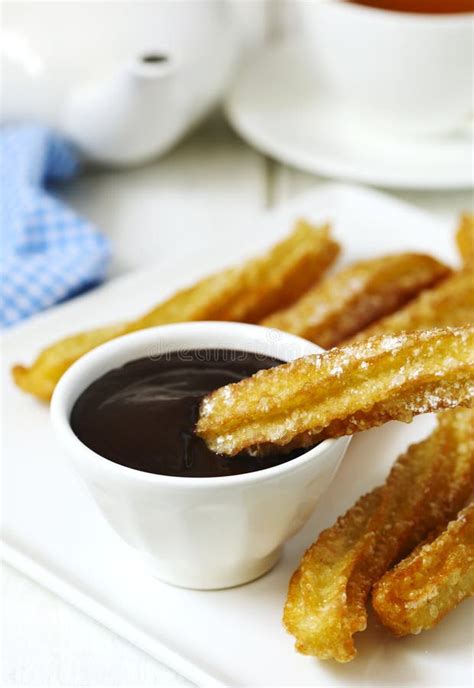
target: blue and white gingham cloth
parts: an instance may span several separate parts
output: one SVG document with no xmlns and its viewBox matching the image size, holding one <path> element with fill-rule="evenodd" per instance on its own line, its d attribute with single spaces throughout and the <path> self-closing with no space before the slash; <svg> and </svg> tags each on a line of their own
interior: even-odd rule
<svg viewBox="0 0 474 688">
<path fill-rule="evenodd" d="M 50 193 L 48 186 L 50 182 L 69 180 L 78 170 L 77 158 L 72 148 L 61 138 L 47 129 L 37 126 L 6 126 L 0 132 L 0 237 L 1 241 L 0 284 L 1 305 L 0 326 L 6 327 L 79 293 L 101 281 L 104 277 L 110 252 L 108 242 L 91 223 L 79 216 Z"/>
</svg>

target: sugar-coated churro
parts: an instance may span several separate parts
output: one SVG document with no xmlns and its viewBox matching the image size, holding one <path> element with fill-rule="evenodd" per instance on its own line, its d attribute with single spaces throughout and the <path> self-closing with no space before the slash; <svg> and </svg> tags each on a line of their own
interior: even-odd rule
<svg viewBox="0 0 474 688">
<path fill-rule="evenodd" d="M 397 334 L 401 332 L 410 332 L 438 327 L 458 327 L 469 324 L 474 324 L 474 276 L 472 270 L 466 269 L 454 274 L 433 288 L 424 291 L 410 303 L 390 316 L 383 318 L 361 332 L 349 341 L 361 341 L 370 337 L 386 333 Z"/>
<path fill-rule="evenodd" d="M 243 381 L 220 388 L 203 398 L 196 430 L 213 451 L 233 456 L 243 449 L 262 453 L 312 445 L 318 440 L 346 435 L 380 425 L 390 420 L 411 421 L 415 415 L 460 405 L 469 406 L 474 404 L 474 326 L 454 329 L 440 329 L 394 336 L 386 335 L 305 357 L 259 373 Z"/>
<path fill-rule="evenodd" d="M 290 235 L 270 249 L 268 253 L 243 264 L 208 277 L 189 288 L 181 291 L 151 311 L 130 328 L 134 330 L 166 323 L 196 320 L 220 320 L 256 323 L 283 304 L 289 304 L 293 302 L 322 276 L 339 254 L 339 245 L 331 238 L 331 228 L 327 225 L 317 228 L 300 219 Z"/>
<path fill-rule="evenodd" d="M 335 259 L 339 251 L 339 245 L 331 238 L 329 226 L 315 228 L 303 221 L 299 221 L 292 233 L 263 256 L 249 261 L 242 266 L 228 269 L 206 278 L 189 288 L 182 290 L 141 317 L 134 321 L 73 335 L 57 342 L 43 351 L 29 368 L 18 364 L 12 371 L 16 384 L 24 390 L 44 400 L 49 400 L 56 384 L 62 375 L 72 363 L 93 348 L 120 335 L 153 326 L 184 321 L 207 320 L 235 320 L 249 322 L 257 322 L 276 308 L 291 303 L 319 278 Z"/>
<path fill-rule="evenodd" d="M 441 619 L 467 597 L 474 595 L 474 504 L 471 504 L 436 537 L 429 540 L 382 577 L 374 587 L 372 597 L 373 605 L 381 621 L 397 636 L 416 634 L 423 630 L 430 629 L 437 625 Z"/>
<path fill-rule="evenodd" d="M 457 245 L 465 266 L 470 268 L 472 271 L 474 268 L 474 214 L 464 213 L 461 217 L 459 227 L 456 234 L 456 239 Z"/>
<path fill-rule="evenodd" d="M 332 527 L 322 532 L 316 542 L 308 549 L 290 582 L 284 613 L 284 622 L 287 630 L 295 636 L 297 651 L 324 659 L 333 658 L 340 662 L 350 661 L 357 654 L 352 635 L 367 628 L 367 599 L 372 586 L 392 565 L 409 552 L 433 529 L 443 525 L 458 512 L 474 487 L 474 410 L 460 408 L 440 413 L 437 427 L 427 439 L 411 446 L 396 461 L 384 485 L 364 496 Z M 385 604 L 390 608 L 390 599 Z"/>
<path fill-rule="evenodd" d="M 269 316 L 260 324 L 283 330 L 311 340 L 324 348 L 331 348 L 382 317 L 392 313 L 417 295 L 422 290 L 432 286 L 449 275 L 451 270 L 435 259 L 427 255 L 411 253 L 401 253 L 354 263 L 342 271 L 326 278 L 307 292 L 294 304 Z"/>
</svg>

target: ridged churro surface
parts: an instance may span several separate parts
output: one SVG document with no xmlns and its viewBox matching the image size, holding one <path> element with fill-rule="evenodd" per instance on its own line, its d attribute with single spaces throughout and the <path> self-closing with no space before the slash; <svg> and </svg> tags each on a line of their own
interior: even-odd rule
<svg viewBox="0 0 474 688">
<path fill-rule="evenodd" d="M 322 532 L 316 542 L 308 549 L 290 582 L 284 613 L 284 622 L 287 630 L 295 636 L 297 651 L 324 659 L 333 658 L 340 662 L 350 661 L 357 653 L 352 635 L 367 628 L 367 600 L 371 587 L 390 567 L 413 549 L 433 529 L 443 525 L 459 511 L 474 488 L 474 410 L 460 408 L 440 413 L 437 427 L 427 439 L 411 446 L 396 461 L 384 485 L 364 496 L 332 527 Z"/>
<path fill-rule="evenodd" d="M 474 504 L 471 504 L 436 537 L 417 548 L 412 554 L 383 576 L 375 586 L 372 597 L 373 605 L 381 621 L 397 636 L 416 634 L 423 630 L 430 629 L 437 625 L 441 619 L 467 597 L 474 595 Z"/>
<path fill-rule="evenodd" d="M 259 373 L 238 383 L 225 386 L 206 396 L 201 405 L 196 431 L 216 453 L 234 455 L 243 450 L 263 452 L 309 446 L 322 439 L 346 435 L 380 425 L 390 420 L 411 421 L 415 415 L 459 405 L 468 406 L 474 404 L 474 326 L 455 329 L 441 329 L 397 335 L 385 335 L 302 358 Z"/>
<path fill-rule="evenodd" d="M 474 274 L 472 270 L 466 269 L 454 274 L 431 289 L 426 290 L 404 307 L 390 316 L 383 318 L 361 332 L 350 341 L 360 341 L 368 338 L 386 333 L 397 334 L 401 332 L 410 332 L 429 329 L 436 327 L 458 327 L 474 323 Z"/>
<path fill-rule="evenodd" d="M 317 281 L 334 261 L 339 253 L 339 246 L 331 237 L 329 225 L 317 228 L 300 219 L 292 233 L 263 256 L 249 261 L 243 265 L 232 268 L 206 278 L 190 288 L 181 291 L 151 311 L 130 328 L 134 330 L 166 323 L 197 320 L 220 320 L 256 323 L 277 308 L 292 303 Z"/>
<path fill-rule="evenodd" d="M 43 351 L 29 368 L 18 364 L 12 371 L 16 384 L 24 390 L 44 400 L 49 400 L 56 384 L 68 367 L 84 354 L 101 344 L 123 334 L 159 325 L 187 321 L 210 320 L 229 320 L 256 322 L 278 307 L 291 303 L 319 278 L 335 259 L 339 251 L 339 245 L 331 238 L 329 226 L 316 228 L 300 220 L 292 234 L 271 249 L 266 255 L 249 261 L 240 267 L 231 268 L 206 278 L 189 288 L 182 290 L 135 321 L 98 329 L 70 336 L 55 343 Z"/>
<path fill-rule="evenodd" d="M 401 253 L 355 263 L 344 270 L 326 278 L 307 292 L 294 304 L 269 316 L 260 324 L 295 334 L 312 341 L 324 348 L 331 348 L 369 325 L 376 320 L 391 313 L 402 306 L 424 289 L 432 286 L 449 275 L 451 271 L 437 260 L 427 255 L 411 253 Z"/>
</svg>

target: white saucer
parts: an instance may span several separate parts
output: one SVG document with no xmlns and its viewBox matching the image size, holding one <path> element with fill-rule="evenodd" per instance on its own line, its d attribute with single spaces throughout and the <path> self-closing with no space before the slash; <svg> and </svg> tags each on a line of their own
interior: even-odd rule
<svg viewBox="0 0 474 688">
<path fill-rule="evenodd" d="M 226 102 L 226 111 L 233 126 L 248 141 L 263 152 L 283 162 L 313 173 L 388 187 L 419 189 L 451 189 L 468 188 L 474 186 L 474 164 L 472 131 L 465 131 L 456 135 L 426 139 L 391 139 L 385 134 L 371 130 L 346 116 L 316 86 L 305 65 L 301 47 L 291 41 L 268 49 L 243 69 L 235 82 Z"/>
</svg>

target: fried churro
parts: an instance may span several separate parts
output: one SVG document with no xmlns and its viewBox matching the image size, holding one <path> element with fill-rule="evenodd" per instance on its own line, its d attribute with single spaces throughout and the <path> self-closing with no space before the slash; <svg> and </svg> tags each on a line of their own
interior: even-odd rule
<svg viewBox="0 0 474 688">
<path fill-rule="evenodd" d="M 465 265 L 467 267 L 474 269 L 474 214 L 464 213 L 461 217 L 459 227 L 456 234 L 456 240 L 459 251 Z"/>
<path fill-rule="evenodd" d="M 474 326 L 464 328 L 432 330 L 394 336 L 386 335 L 301 358 L 259 373 L 243 381 L 223 387 L 206 396 L 202 401 L 196 431 L 213 451 L 233 456 L 243 450 L 259 453 L 310 446 L 322 439 L 352 434 L 394 420 L 410 422 L 415 415 L 460 405 L 469 406 L 474 404 Z"/>
<path fill-rule="evenodd" d="M 452 275 L 433 288 L 424 291 L 410 303 L 390 316 L 383 318 L 361 332 L 349 341 L 353 342 L 366 340 L 370 337 L 386 333 L 397 334 L 401 332 L 410 332 L 438 327 L 458 327 L 474 323 L 474 278 L 472 270 L 466 269 Z"/>
<path fill-rule="evenodd" d="M 44 400 L 49 400 L 56 384 L 62 375 L 73 362 L 95 347 L 120 335 L 158 325 L 185 321 L 208 320 L 233 320 L 249 322 L 257 322 L 282 304 L 288 305 L 296 299 L 324 273 L 338 255 L 339 245 L 331 238 L 329 226 L 315 228 L 303 221 L 299 221 L 293 233 L 270 250 L 266 255 L 249 261 L 241 267 L 231 268 L 202 280 L 192 287 L 182 290 L 135 321 L 98 329 L 70 336 L 50 346 L 41 353 L 30 367 L 15 366 L 12 372 L 16 384 L 24 390 Z"/>
<path fill-rule="evenodd" d="M 374 608 L 382 623 L 386 626 L 397 636 L 416 634 L 423 630 L 430 629 L 437 625 L 441 619 L 467 597 L 474 595 L 474 504 L 471 504 L 436 537 L 419 546 L 414 552 L 381 578 L 374 587 L 372 598 Z"/>
<path fill-rule="evenodd" d="M 443 525 L 458 512 L 474 487 L 474 410 L 460 408 L 440 413 L 437 427 L 427 439 L 411 446 L 396 461 L 384 485 L 364 496 L 332 527 L 322 532 L 316 542 L 308 549 L 290 582 L 283 618 L 286 629 L 296 637 L 296 647 L 299 652 L 325 659 L 333 658 L 340 662 L 350 661 L 357 654 L 352 635 L 367 628 L 367 601 L 372 585 L 395 563 L 408 553 L 433 529 Z"/>
<path fill-rule="evenodd" d="M 294 304 L 269 316 L 261 324 L 298 335 L 316 343 L 325 348 L 331 348 L 382 317 L 392 313 L 417 295 L 422 290 L 432 286 L 449 275 L 451 270 L 430 256 L 412 253 L 402 253 L 354 263 L 344 270 L 323 280 L 307 292 Z"/>
</svg>

